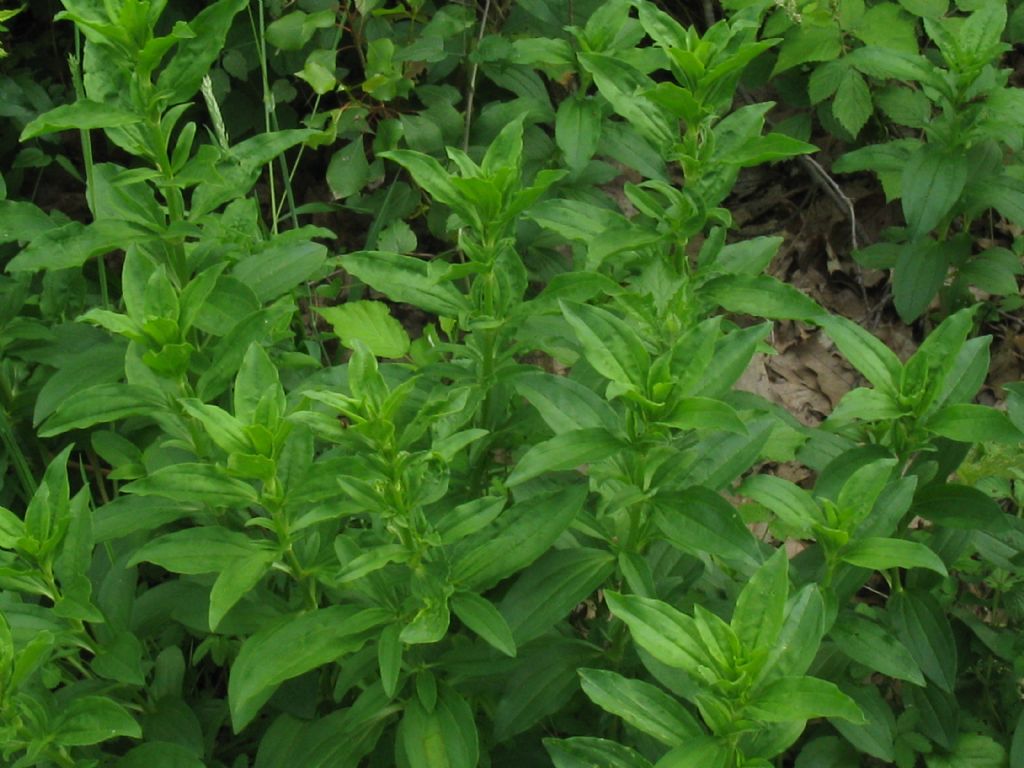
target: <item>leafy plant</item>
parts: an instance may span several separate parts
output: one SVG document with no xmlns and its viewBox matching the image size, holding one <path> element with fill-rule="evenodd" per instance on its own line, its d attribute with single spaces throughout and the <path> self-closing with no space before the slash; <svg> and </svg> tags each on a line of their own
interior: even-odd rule
<svg viewBox="0 0 1024 768">
<path fill-rule="evenodd" d="M 1018 450 L 1024 436 L 1019 385 L 1007 386 L 1007 412 L 972 403 L 989 370 L 989 336 L 973 337 L 978 309 L 953 310 L 904 363 L 869 332 L 766 273 L 783 239 L 731 237 L 730 193 L 742 169 L 814 152 L 814 146 L 765 129 L 770 103 L 736 105 L 740 78 L 781 47 L 780 62 L 798 43 L 757 38 L 762 8 L 740 11 L 700 32 L 647 2 L 451 4 L 216 1 L 192 13 L 184 0 L 65 1 L 62 14 L 85 39 L 74 102 L 19 115 L 26 141 L 77 130 L 85 200 L 66 213 L 0 194 L 0 236 L 7 275 L 0 282 L 0 721 L 4 761 L 19 766 L 453 766 L 501 765 L 744 766 L 848 764 L 861 758 L 909 766 L 1017 761 L 1020 557 Z M 852 389 L 820 428 L 802 425 L 780 407 L 735 387 L 780 318 L 819 326 L 871 386 Z M 882 53 L 872 78 L 887 66 L 935 100 L 1009 99 L 989 45 L 970 70 L 962 56 L 938 74 L 909 54 Z M 940 50 L 990 11 L 925 26 Z M 811 477 L 799 486 L 771 473 L 774 461 L 803 463 Z M 936 120 L 919 147 L 966 136 Z M 961 193 L 939 216 L 947 225 L 970 210 Z"/>
</svg>

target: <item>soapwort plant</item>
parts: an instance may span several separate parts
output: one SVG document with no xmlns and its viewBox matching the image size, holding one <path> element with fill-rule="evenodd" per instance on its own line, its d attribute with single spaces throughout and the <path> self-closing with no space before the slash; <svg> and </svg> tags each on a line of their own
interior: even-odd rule
<svg viewBox="0 0 1024 768">
<path fill-rule="evenodd" d="M 292 6 L 219 0 L 188 21 L 182 3 L 148 0 L 66 1 L 61 15 L 85 38 L 79 95 L 28 124 L 25 138 L 79 130 L 86 181 L 87 222 L 0 198 L 8 308 L 0 309 L 1 371 L 19 390 L 1 393 L 20 430 L 0 426 L 19 483 L 0 507 L 0 724 L 3 760 L 17 766 L 427 766 L 528 765 L 702 766 L 841 765 L 852 756 L 905 766 L 1020 761 L 1020 700 L 998 679 L 1019 666 L 1020 648 L 1001 621 L 1012 612 L 1024 543 L 1004 486 L 986 483 L 984 460 L 1024 439 L 1019 391 L 1011 385 L 1007 413 L 972 402 L 989 369 L 988 337 L 974 337 L 977 310 L 953 311 L 904 362 L 863 327 L 830 314 L 800 291 L 764 274 L 782 238 L 730 241 L 729 194 L 741 169 L 813 152 L 814 146 L 764 129 L 770 104 L 735 104 L 741 76 L 780 43 L 759 38 L 756 8 L 696 30 L 648 2 L 488 4 L 478 19 L 460 4 L 304 1 Z M 735 385 L 780 318 L 818 326 L 871 385 L 851 390 L 821 427 L 812 428 Z M 899 54 L 878 61 L 931 97 L 967 106 L 999 76 L 993 46 L 946 61 L 959 80 Z M 323 178 L 337 203 L 304 205 L 287 191 L 304 164 L 262 176 L 285 153 L 300 146 L 307 162 L 321 146 L 336 146 Z M 252 72 L 264 117 L 251 137 L 221 108 L 226 78 L 240 84 Z M 309 127 L 281 129 L 274 100 L 287 86 L 310 97 Z M 302 222 L 312 212 L 320 225 L 370 220 L 364 241 L 330 255 L 331 229 Z M 979 21 L 924 23 L 943 56 Z M 911 215 L 922 236 L 969 213 L 959 193 L 944 212 Z M 814 474 L 800 486 L 765 471 L 767 461 L 800 461 Z M 34 432 L 46 458 L 36 478 L 32 451 L 18 449 L 20 433 Z M 626 167 L 621 207 L 598 186 Z M 920 146 L 939 145 L 958 132 L 938 120 Z M 454 86 L 472 70 L 478 111 Z"/>
</svg>

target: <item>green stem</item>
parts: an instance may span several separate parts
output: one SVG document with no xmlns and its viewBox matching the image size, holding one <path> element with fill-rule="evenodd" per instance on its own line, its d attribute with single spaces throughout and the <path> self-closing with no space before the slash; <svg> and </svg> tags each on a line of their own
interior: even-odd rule
<svg viewBox="0 0 1024 768">
<path fill-rule="evenodd" d="M 259 55 L 261 82 L 263 94 L 264 116 L 264 128 L 266 133 L 272 133 L 272 118 L 274 110 L 273 95 L 270 87 L 267 60 L 265 28 L 265 17 L 264 0 L 259 0 L 258 7 L 258 16 L 254 18 L 251 6 L 249 10 L 251 24 Z M 273 214 L 278 208 L 273 166 L 271 162 L 268 166 L 268 182 L 270 198 L 270 210 Z M 276 216 L 272 216 L 271 229 L 274 234 L 278 234 L 278 225 Z"/>
<path fill-rule="evenodd" d="M 79 133 L 81 142 L 86 183 L 87 204 L 95 219 L 96 213 L 94 160 L 90 132 L 86 129 L 80 129 Z M 76 24 L 75 29 L 75 54 L 69 57 L 69 62 L 73 87 L 77 101 L 85 100 L 86 96 L 81 67 L 82 56 L 81 33 Z M 110 308 L 108 281 L 104 257 L 100 256 L 97 260 L 98 275 L 102 306 L 106 308 Z"/>
<path fill-rule="evenodd" d="M 6 409 L 0 406 L 0 438 L 8 455 L 11 459 L 17 476 L 22 488 L 22 492 L 26 503 L 34 496 L 38 486 L 31 472 L 26 458 L 14 434 Z"/>
</svg>

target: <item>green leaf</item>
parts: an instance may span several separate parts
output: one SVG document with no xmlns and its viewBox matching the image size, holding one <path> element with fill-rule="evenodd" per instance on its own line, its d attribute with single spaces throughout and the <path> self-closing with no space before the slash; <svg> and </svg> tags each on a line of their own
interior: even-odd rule
<svg viewBox="0 0 1024 768">
<path fill-rule="evenodd" d="M 926 677 L 946 692 L 953 692 L 956 683 L 957 661 L 956 643 L 948 620 L 941 607 L 930 594 L 905 590 L 891 595 L 888 606 L 888 612 L 897 635 L 910 652 Z"/>
<path fill-rule="evenodd" d="M 112 219 L 100 219 L 84 225 L 74 221 L 47 230 L 31 241 L 29 245 L 8 262 L 6 268 L 8 272 L 69 269 L 81 267 L 90 258 L 128 247 L 130 244 L 153 239 L 152 233 L 136 224 Z"/>
<path fill-rule="evenodd" d="M 136 551 L 127 563 L 127 568 L 142 562 L 156 563 L 170 572 L 186 574 L 218 573 L 235 560 L 265 556 L 267 551 L 258 541 L 240 532 L 233 531 L 217 526 L 205 526 L 172 532 L 151 540 Z"/>
<path fill-rule="evenodd" d="M 541 556 L 576 517 L 584 503 L 587 493 L 586 485 L 575 485 L 553 493 L 538 495 L 513 505 L 499 519 L 498 531 L 484 529 L 475 536 L 463 540 L 452 557 L 451 582 L 478 591 L 489 588 L 502 579 L 524 568 Z"/>
<path fill-rule="evenodd" d="M 204 763 L 195 756 L 193 750 L 179 744 L 167 741 L 150 740 L 128 751 L 116 764 L 116 768 L 205 768 Z"/>
<path fill-rule="evenodd" d="M 55 413 L 47 419 L 39 429 L 40 436 L 47 437 L 78 429 L 125 419 L 131 416 L 150 416 L 157 412 L 167 412 L 167 402 L 162 392 L 155 389 L 127 384 L 96 384 L 73 394 L 70 398 L 60 403 Z"/>
<path fill-rule="evenodd" d="M 511 631 L 504 617 L 492 603 L 479 595 L 469 592 L 458 592 L 451 598 L 450 604 L 457 617 L 470 629 L 499 651 L 511 657 L 516 656 L 516 644 Z"/>
<path fill-rule="evenodd" d="M 708 298 L 729 311 L 772 319 L 789 319 L 818 322 L 826 315 L 825 311 L 812 299 L 794 287 L 767 275 L 735 275 L 722 276 L 709 280 L 701 290 Z"/>
<path fill-rule="evenodd" d="M 158 496 L 190 504 L 208 504 L 212 506 L 228 506 L 254 504 L 260 497 L 250 484 L 228 476 L 218 468 L 207 464 L 193 463 L 182 463 L 161 468 L 123 487 L 124 492 L 147 496 Z"/>
<path fill-rule="evenodd" d="M 827 61 L 838 58 L 842 50 L 842 36 L 837 24 L 829 23 L 824 25 L 808 24 L 797 25 L 787 33 L 780 47 L 778 59 L 772 72 L 773 77 L 791 68 L 808 62 Z"/>
<path fill-rule="evenodd" d="M 251 551 L 241 557 L 227 558 L 210 592 L 209 617 L 210 632 L 215 632 L 222 619 L 230 609 L 259 583 L 277 557 L 277 553 L 270 551 Z"/>
<path fill-rule="evenodd" d="M 236 15 L 247 6 L 247 0 L 220 0 L 204 8 L 189 24 L 189 29 L 195 34 L 178 40 L 177 47 L 172 59 L 162 70 L 157 80 L 157 88 L 170 104 L 179 104 L 190 100 L 199 89 L 202 80 L 222 52 L 228 32 Z"/>
<path fill-rule="evenodd" d="M 855 701 L 865 715 L 866 721 L 862 724 L 854 724 L 846 720 L 836 719 L 831 723 L 847 741 L 851 745 L 858 750 L 891 765 L 895 757 L 896 720 L 890 706 L 882 696 L 879 688 L 873 685 L 867 686 L 857 686 L 846 684 L 843 689 Z"/>
<path fill-rule="evenodd" d="M 286 616 L 245 639 L 231 668 L 228 686 L 228 698 L 232 723 L 236 733 L 240 732 L 254 717 L 281 683 L 358 650 L 369 638 L 370 630 L 389 622 L 393 618 L 388 612 L 374 608 L 363 609 L 348 605 L 334 605 L 308 613 Z"/>
<path fill-rule="evenodd" d="M 434 200 L 462 213 L 472 208 L 472 203 L 465 198 L 452 182 L 452 178 L 436 160 L 427 155 L 410 150 L 392 150 L 378 153 L 378 157 L 392 160 L 408 170 L 418 185 L 428 193 Z"/>
<path fill-rule="evenodd" d="M 924 568 L 937 572 L 944 576 L 948 575 L 945 565 L 933 551 L 921 543 L 900 539 L 872 537 L 858 540 L 843 549 L 840 555 L 842 561 L 861 567 L 879 571 L 891 568 Z"/>
<path fill-rule="evenodd" d="M 395 695 L 401 674 L 403 645 L 400 640 L 401 624 L 394 623 L 385 627 L 379 635 L 377 645 L 377 656 L 381 682 L 385 695 L 391 698 Z"/>
<path fill-rule="evenodd" d="M 729 768 L 734 764 L 735 748 L 726 742 L 722 738 L 708 735 L 692 741 L 667 753 L 655 764 L 655 768 Z"/>
<path fill-rule="evenodd" d="M 865 717 L 855 702 L 831 682 L 812 677 L 800 676 L 780 678 L 763 687 L 754 697 L 753 701 L 744 708 L 744 715 L 765 722 L 780 722 L 805 720 L 817 717 L 843 718 L 854 723 L 865 723 Z"/>
<path fill-rule="evenodd" d="M 221 394 L 235 377 L 252 343 L 267 344 L 288 325 L 294 310 L 294 305 L 290 300 L 282 299 L 273 304 L 243 317 L 214 345 L 204 350 L 213 361 L 199 378 L 196 387 L 196 395 L 202 401 L 209 402 Z"/>
<path fill-rule="evenodd" d="M 62 105 L 40 115 L 27 124 L 21 133 L 20 142 L 55 132 L 70 130 L 88 130 L 121 127 L 134 124 L 142 121 L 142 117 L 133 112 L 109 104 L 83 99 L 70 104 Z"/>
<path fill-rule="evenodd" d="M 326 179 L 335 200 L 349 197 L 361 191 L 370 177 L 370 167 L 366 157 L 363 139 L 360 135 L 333 154 L 327 168 Z"/>
<path fill-rule="evenodd" d="M 719 400 L 703 397 L 683 397 L 676 402 L 668 414 L 658 419 L 657 423 L 666 425 L 680 430 L 701 429 L 721 430 L 738 434 L 747 434 L 747 427 L 735 410 L 729 405 Z"/>
<path fill-rule="evenodd" d="M 973 404 L 955 404 L 943 407 L 926 421 L 925 427 L 931 432 L 953 440 L 972 443 L 979 442 L 1000 442 L 1014 444 L 1024 442 L 1024 434 L 1012 422 L 1004 412 L 985 406 Z"/>
<path fill-rule="evenodd" d="M 959 768 L 963 766 L 973 768 L 1002 768 L 1007 765 L 1007 754 L 1005 748 L 990 736 L 974 733 L 960 733 L 952 752 L 947 755 L 939 754 L 927 756 L 927 768 Z"/>
<path fill-rule="evenodd" d="M 901 6 L 916 16 L 926 18 L 938 18 L 943 16 L 948 12 L 949 0 L 899 0 Z"/>
<path fill-rule="evenodd" d="M 701 555 L 707 553 L 751 564 L 760 564 L 761 560 L 757 542 L 733 506 L 718 494 L 704 487 L 695 486 L 679 492 L 660 493 L 655 498 L 655 522 L 666 539 L 682 551 Z"/>
<path fill-rule="evenodd" d="M 819 587 L 809 583 L 789 598 L 786 608 L 786 618 L 775 646 L 770 652 L 754 684 L 780 676 L 803 674 L 810 666 L 818 652 L 825 629 L 825 605 Z"/>
<path fill-rule="evenodd" d="M 592 701 L 606 711 L 616 715 L 635 728 L 648 734 L 669 747 L 676 747 L 695 737 L 702 735 L 702 728 L 694 717 L 672 697 L 660 689 L 648 683 L 627 678 L 611 671 L 591 669 L 583 669 L 579 671 L 583 691 Z"/>
<path fill-rule="evenodd" d="M 958 529 L 986 531 L 996 535 L 1006 534 L 1010 529 L 1010 524 L 1005 513 L 998 503 L 986 494 L 976 488 L 952 483 L 930 483 L 917 492 L 911 512 L 914 516 L 919 516 L 945 527 Z"/>
<path fill-rule="evenodd" d="M 59 718 L 52 726 L 53 734 L 52 739 L 57 744 L 65 747 L 94 745 L 110 739 L 121 737 L 138 739 L 142 737 L 142 730 L 138 723 L 125 708 L 111 698 L 103 696 L 81 696 L 72 700 L 61 707 Z"/>
<path fill-rule="evenodd" d="M 738 596 L 731 622 L 732 627 L 744 648 L 750 651 L 769 650 L 775 646 L 785 621 L 785 608 L 789 592 L 788 559 L 785 547 L 780 547 L 751 577 Z"/>
<path fill-rule="evenodd" d="M 948 250 L 946 242 L 934 242 L 926 239 L 903 244 L 899 250 L 893 274 L 893 291 L 894 305 L 902 320 L 907 323 L 912 322 L 925 312 L 935 295 L 943 287 L 949 266 Z"/>
<path fill-rule="evenodd" d="M 626 62 L 610 54 L 584 52 L 576 54 L 579 62 L 593 77 L 599 91 L 608 101 L 616 112 L 627 120 L 638 132 L 657 146 L 668 147 L 678 140 L 677 131 L 673 126 L 672 118 L 664 108 L 647 99 L 638 96 L 638 92 L 645 91 L 654 85 L 650 78 Z"/>
<path fill-rule="evenodd" d="M 528 649 L 520 649 L 520 657 L 512 672 L 503 680 L 504 688 L 494 712 L 493 718 L 495 739 L 501 741 L 532 728 L 546 718 L 562 711 L 579 693 L 579 681 L 577 670 L 594 662 L 595 654 L 593 650 L 579 641 L 553 634 L 542 643 L 535 644 Z"/>
<path fill-rule="evenodd" d="M 641 339 L 626 322 L 604 309 L 584 304 L 571 304 L 567 302 L 560 302 L 563 314 L 575 332 L 587 360 L 600 374 L 614 382 L 639 388 L 643 386 L 650 364 L 650 357 Z"/>
<path fill-rule="evenodd" d="M 871 93 L 863 76 L 853 68 L 847 68 L 835 94 L 832 110 L 836 120 L 855 138 L 867 122 L 873 112 L 873 107 Z"/>
<path fill-rule="evenodd" d="M 250 452 L 252 448 L 242 423 L 229 413 L 220 407 L 203 403 L 195 398 L 183 398 L 178 401 L 185 412 L 192 415 L 200 424 L 214 442 L 223 450 L 228 453 L 235 452 Z"/>
<path fill-rule="evenodd" d="M 302 11 L 293 11 L 284 15 L 267 25 L 265 34 L 267 43 L 283 51 L 299 51 L 310 41 L 317 30 L 333 26 L 335 19 L 333 14 L 325 11 L 308 14 Z"/>
<path fill-rule="evenodd" d="M 809 492 L 789 481 L 773 475 L 754 474 L 745 480 L 738 490 L 739 494 L 749 497 L 766 507 L 788 526 L 809 535 L 812 527 L 820 518 L 820 510 Z"/>
<path fill-rule="evenodd" d="M 513 382 L 516 391 L 536 408 L 547 425 L 557 435 L 579 430 L 601 428 L 613 431 L 618 425 L 618 417 L 613 408 L 593 390 L 565 376 L 560 376 L 537 371 L 516 377 Z"/>
<path fill-rule="evenodd" d="M 594 592 L 614 570 L 615 559 L 608 551 L 586 548 L 550 550 L 521 573 L 506 594 L 499 607 L 509 626 L 517 644 L 522 645 L 540 636 L 557 623 L 566 621 L 573 609 Z"/>
<path fill-rule="evenodd" d="M 232 266 L 231 275 L 249 287 L 261 302 L 268 302 L 294 291 L 305 283 L 321 276 L 327 259 L 327 247 L 311 241 L 312 237 L 334 237 L 331 231 L 316 227 L 303 227 L 279 235 L 271 239 L 258 250 Z"/>
<path fill-rule="evenodd" d="M 651 768 L 651 763 L 633 749 L 609 740 L 591 737 L 574 737 L 567 739 L 557 739 L 546 738 L 543 742 L 555 768 L 592 768 L 597 765 L 606 768 Z"/>
<path fill-rule="evenodd" d="M 937 227 L 950 212 L 961 196 L 968 177 L 968 158 L 965 152 L 948 152 L 936 145 L 926 144 L 912 154 L 903 171 L 901 183 L 902 206 L 911 238 L 916 239 L 922 237 Z"/>
<path fill-rule="evenodd" d="M 826 421 L 829 428 L 836 429 L 857 420 L 869 422 L 895 420 L 903 416 L 905 412 L 899 405 L 897 399 L 884 391 L 865 388 L 856 388 L 845 393 Z"/>
<path fill-rule="evenodd" d="M 0 243 L 31 241 L 57 225 L 41 208 L 32 203 L 20 201 L 4 200 L 0 195 Z"/>
<path fill-rule="evenodd" d="M 921 671 L 913 657 L 902 643 L 884 627 L 867 617 L 853 611 L 843 612 L 829 633 L 829 637 L 839 648 L 842 652 L 855 661 L 875 671 L 893 678 L 904 680 L 924 687 L 925 682 Z"/>
<path fill-rule="evenodd" d="M 374 301 L 350 301 L 342 305 L 333 307 L 316 308 L 317 312 L 331 324 L 336 335 L 350 348 L 354 339 L 360 339 L 375 356 L 389 358 L 401 358 L 408 352 L 410 344 L 409 336 L 399 321 L 392 316 L 386 304 Z"/>
<path fill-rule="evenodd" d="M 612 614 L 627 625 L 635 642 L 656 659 L 664 664 L 697 677 L 700 667 L 713 667 L 713 662 L 708 656 L 693 618 L 678 611 L 662 601 L 631 595 L 621 595 L 612 591 L 606 591 L 605 596 Z"/>
<path fill-rule="evenodd" d="M 626 447 L 624 442 L 606 429 L 600 428 L 589 428 L 559 434 L 548 440 L 535 444 L 524 454 L 506 481 L 507 487 L 512 487 L 549 472 L 555 472 L 572 469 L 582 465 L 600 461 L 623 451 Z"/>
<path fill-rule="evenodd" d="M 456 317 L 462 312 L 471 309 L 468 300 L 450 283 L 436 283 L 428 274 L 428 263 L 420 259 L 393 253 L 374 251 L 363 251 L 344 255 L 341 259 L 343 267 L 351 274 L 395 301 L 407 303 L 441 316 Z"/>
<path fill-rule="evenodd" d="M 435 706 L 429 712 L 417 698 L 411 699 L 407 704 L 396 735 L 396 755 L 398 768 L 477 768 L 479 757 L 478 735 L 470 705 L 460 696 L 447 688 L 442 688 Z"/>
<path fill-rule="evenodd" d="M 562 101 L 557 110 L 555 124 L 555 136 L 556 144 L 561 151 L 569 168 L 578 172 L 586 166 L 597 150 L 600 138 L 602 124 L 600 107 L 595 99 L 581 96 L 577 94 Z"/>
</svg>

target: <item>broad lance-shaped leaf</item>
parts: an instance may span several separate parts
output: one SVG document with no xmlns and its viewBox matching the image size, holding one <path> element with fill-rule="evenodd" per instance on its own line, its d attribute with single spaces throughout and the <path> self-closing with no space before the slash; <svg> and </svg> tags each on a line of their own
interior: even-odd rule
<svg viewBox="0 0 1024 768">
<path fill-rule="evenodd" d="M 932 570 L 944 576 L 948 575 L 945 565 L 933 551 L 923 544 L 902 539 L 872 537 L 858 540 L 846 547 L 839 555 L 843 561 L 854 565 L 875 570 L 885 570 L 891 568 L 907 568 L 920 567 Z"/>
<path fill-rule="evenodd" d="M 506 620 L 490 601 L 472 592 L 459 592 L 450 599 L 451 608 L 459 619 L 474 632 L 495 648 L 506 655 L 512 657 L 516 656 L 516 645 Z"/>
<path fill-rule="evenodd" d="M 752 499 L 765 507 L 777 516 L 783 523 L 809 537 L 813 526 L 820 521 L 820 509 L 809 492 L 789 481 L 772 475 L 754 474 L 744 481 L 738 490 L 739 494 Z"/>
<path fill-rule="evenodd" d="M 716 277 L 706 283 L 700 291 L 727 310 L 772 319 L 788 319 L 810 321 L 819 321 L 827 314 L 815 301 L 792 286 L 781 282 L 767 275 L 748 275 L 735 274 Z"/>
<path fill-rule="evenodd" d="M 258 631 L 243 642 L 238 655 L 231 668 L 228 686 L 228 700 L 234 732 L 238 733 L 249 723 L 281 683 L 357 650 L 369 639 L 372 630 L 392 620 L 393 616 L 386 611 L 375 608 L 363 609 L 348 605 L 334 605 L 304 614 L 285 616 L 273 624 Z"/>
<path fill-rule="evenodd" d="M 193 36 L 180 38 L 174 55 L 160 73 L 156 87 L 171 105 L 190 100 L 199 88 L 202 80 L 224 47 L 224 43 L 234 18 L 247 4 L 247 0 L 220 0 L 207 6 L 188 24 Z"/>
<path fill-rule="evenodd" d="M 938 144 L 926 144 L 911 156 L 903 171 L 901 187 L 903 211 L 907 221 L 911 239 L 921 238 L 939 225 L 944 217 L 948 215 L 958 201 L 966 183 L 968 174 L 968 158 L 965 152 L 948 152 Z"/>
<path fill-rule="evenodd" d="M 651 768 L 651 763 L 645 758 L 634 750 L 611 740 L 592 737 L 574 737 L 567 739 L 544 739 L 544 745 L 555 768 L 591 768 L 598 765 L 604 768 Z"/>
<path fill-rule="evenodd" d="M 847 611 L 842 613 L 836 623 L 829 632 L 829 637 L 846 656 L 871 669 L 893 678 L 905 680 L 919 686 L 925 686 L 925 681 L 919 667 L 905 646 L 885 628 L 868 617 L 853 611 Z"/>
<path fill-rule="evenodd" d="M 635 642 L 659 661 L 673 668 L 682 670 L 697 677 L 700 667 L 713 667 L 714 663 L 708 656 L 693 618 L 678 611 L 662 601 L 608 591 L 605 596 L 613 615 L 627 625 Z"/>
<path fill-rule="evenodd" d="M 683 430 L 696 429 L 720 430 L 739 434 L 747 434 L 747 428 L 733 407 L 726 403 L 712 398 L 702 397 L 683 397 L 667 413 L 659 418 L 658 423 Z"/>
<path fill-rule="evenodd" d="M 166 534 L 150 541 L 137 550 L 128 563 L 127 568 L 142 562 L 154 563 L 172 572 L 191 575 L 220 572 L 236 560 L 262 557 L 268 550 L 258 541 L 243 533 L 216 526 L 194 527 Z"/>
<path fill-rule="evenodd" d="M 7 263 L 6 270 L 10 272 L 68 269 L 80 267 L 92 257 L 127 248 L 131 244 L 154 239 L 154 235 L 146 229 L 134 223 L 115 219 L 101 219 L 89 223 L 69 222 L 45 231 L 31 241 L 29 245 Z"/>
<path fill-rule="evenodd" d="M 746 526 L 735 507 L 718 494 L 704 487 L 695 486 L 682 491 L 658 494 L 655 498 L 655 523 L 665 538 L 683 551 L 699 554 L 708 553 L 758 566 L 762 560 L 757 540 Z"/>
<path fill-rule="evenodd" d="M 952 692 L 955 686 L 958 666 L 956 642 L 951 627 L 943 609 L 930 594 L 905 590 L 892 595 L 889 602 L 888 612 L 897 635 L 910 652 L 926 677 L 946 692 Z"/>
<path fill-rule="evenodd" d="M 614 429 L 618 423 L 618 416 L 610 404 L 591 389 L 565 376 L 559 376 L 539 371 L 515 377 L 513 383 L 517 393 L 525 398 L 536 408 L 547 425 L 556 435 L 589 428 Z"/>
<path fill-rule="evenodd" d="M 982 530 L 996 535 L 1005 534 L 1011 527 L 1007 514 L 996 501 L 980 490 L 966 485 L 929 483 L 916 494 L 911 512 L 915 516 L 920 516 L 944 527 L 971 530 Z"/>
<path fill-rule="evenodd" d="M 525 453 L 505 483 L 511 487 L 546 473 L 572 469 L 581 465 L 599 461 L 614 455 L 626 447 L 624 442 L 606 429 L 600 428 L 588 428 L 560 434 L 546 441 L 536 444 Z"/>
<path fill-rule="evenodd" d="M 1024 433 L 1015 426 L 1006 414 L 993 408 L 981 405 L 964 403 L 945 406 L 926 421 L 926 428 L 930 431 L 953 440 L 965 442 L 1000 442 L 1016 444 L 1024 441 Z"/>
<path fill-rule="evenodd" d="M 628 324 L 605 309 L 584 304 L 572 304 L 568 302 L 560 302 L 563 314 L 575 332 L 583 349 L 584 356 L 594 369 L 611 381 L 624 385 L 632 385 L 638 388 L 643 386 L 650 366 L 650 357 L 641 339 Z"/>
<path fill-rule="evenodd" d="M 452 556 L 451 579 L 453 583 L 477 591 L 488 589 L 499 581 L 526 567 L 544 553 L 558 537 L 573 521 L 582 507 L 587 495 L 587 485 L 578 484 L 551 494 L 534 496 L 509 508 L 498 520 L 498 530 L 486 529 L 461 541 Z"/>
<path fill-rule="evenodd" d="M 478 735 L 471 708 L 463 698 L 445 686 L 438 693 L 436 703 L 428 709 L 418 697 L 413 697 L 407 704 L 396 735 L 396 761 L 398 768 L 475 768 L 479 760 Z"/>
<path fill-rule="evenodd" d="M 744 712 L 747 717 L 764 722 L 800 721 L 818 717 L 838 717 L 857 723 L 865 722 L 864 715 L 854 701 L 831 682 L 812 677 L 802 676 L 798 677 L 784 677 L 768 684 L 755 695 L 752 702 L 745 707 Z"/>
<path fill-rule="evenodd" d="M 788 559 L 785 547 L 780 547 L 752 576 L 738 597 L 732 619 L 731 625 L 743 646 L 753 651 L 760 650 L 768 651 L 774 647 L 784 624 L 786 604 L 789 592 Z"/>
<path fill-rule="evenodd" d="M 857 324 L 841 316 L 829 315 L 818 320 L 818 324 L 822 327 L 845 358 L 876 388 L 892 395 L 897 394 L 902 370 L 902 364 L 899 358 L 879 339 Z"/>
<path fill-rule="evenodd" d="M 208 504 L 215 506 L 245 505 L 255 503 L 259 497 L 254 488 L 244 481 L 231 477 L 215 466 L 197 463 L 182 463 L 161 468 L 123 487 L 123 492 L 147 496 L 158 496 L 190 504 Z"/>
<path fill-rule="evenodd" d="M 344 255 L 341 259 L 342 266 L 351 274 L 395 301 L 411 304 L 426 311 L 442 316 L 457 317 L 459 313 L 471 309 L 468 300 L 450 283 L 439 283 L 430 277 L 427 261 L 399 254 L 379 251 L 362 251 Z"/>
<path fill-rule="evenodd" d="M 577 172 L 586 166 L 595 153 L 599 142 L 602 122 L 599 104 L 595 99 L 589 97 L 581 98 L 577 97 L 564 99 L 559 106 L 555 122 L 555 140 L 569 167 Z"/>
<path fill-rule="evenodd" d="M 615 559 L 608 551 L 588 548 L 551 549 L 520 574 L 498 607 L 509 626 L 517 644 L 522 645 L 542 635 L 558 622 L 566 621 L 573 608 L 599 587 L 614 569 Z"/>
<path fill-rule="evenodd" d="M 61 105 L 38 116 L 25 126 L 20 137 L 21 142 L 50 133 L 68 130 L 83 130 L 121 127 L 143 121 L 142 117 L 134 112 L 122 109 L 113 105 L 82 99 L 71 104 Z"/>
<path fill-rule="evenodd" d="M 674 747 L 702 734 L 702 729 L 694 717 L 671 696 L 655 686 L 638 680 L 629 679 L 611 671 L 591 669 L 584 669 L 579 672 L 584 693 L 595 703 L 606 711 L 616 715 L 635 728 L 648 734 L 667 746 Z"/>
<path fill-rule="evenodd" d="M 272 551 L 258 551 L 228 561 L 218 576 L 211 590 L 208 619 L 211 632 L 216 631 L 218 625 L 231 608 L 259 583 L 277 557 L 277 553 Z"/>
</svg>

